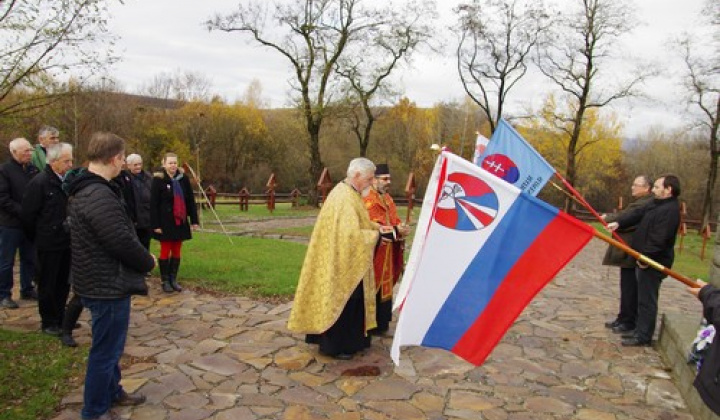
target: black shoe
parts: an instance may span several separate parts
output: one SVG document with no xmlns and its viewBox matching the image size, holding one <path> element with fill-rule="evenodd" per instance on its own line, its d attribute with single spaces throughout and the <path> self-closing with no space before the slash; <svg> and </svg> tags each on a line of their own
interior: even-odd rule
<svg viewBox="0 0 720 420">
<path fill-rule="evenodd" d="M 626 333 L 630 332 L 634 332 L 635 328 L 636 327 L 624 323 L 612 328 L 612 332 L 618 334 Z"/>
<path fill-rule="evenodd" d="M 0 308 L 12 309 L 16 309 L 20 306 L 14 301 L 9 297 L 1 300 L 0 301 Z"/>
<path fill-rule="evenodd" d="M 49 335 L 58 337 L 61 336 L 62 332 L 58 327 L 54 326 L 51 326 L 47 327 L 43 327 L 42 330 L 43 333 Z"/>
<path fill-rule="evenodd" d="M 38 298 L 37 292 L 35 290 L 31 290 L 26 292 L 21 292 L 20 296 L 21 300 L 37 300 Z"/>
<path fill-rule="evenodd" d="M 625 339 L 630 338 L 634 338 L 635 336 L 635 331 L 634 329 L 624 333 L 622 333 L 621 338 Z"/>
<path fill-rule="evenodd" d="M 118 398 L 113 401 L 112 406 L 136 406 L 146 402 L 146 397 L 142 394 L 138 393 L 134 393 L 130 394 L 123 390 L 122 390 Z"/>
<path fill-rule="evenodd" d="M 77 347 L 78 345 L 77 343 L 72 336 L 73 335 L 67 334 L 62 334 L 60 338 L 62 344 L 68 347 Z"/>
<path fill-rule="evenodd" d="M 605 322 L 604 326 L 607 328 L 611 329 L 616 327 L 622 324 L 619 320 L 616 319 L 612 321 Z"/>
<path fill-rule="evenodd" d="M 621 345 L 627 347 L 647 347 L 651 346 L 651 341 L 643 341 L 636 337 L 631 337 L 633 338 L 627 338 L 622 340 Z"/>
<path fill-rule="evenodd" d="M 162 288 L 163 292 L 168 293 L 173 293 L 175 290 L 172 286 L 170 282 L 171 281 L 163 281 L 162 284 Z"/>
<path fill-rule="evenodd" d="M 334 359 L 341 360 L 351 360 L 354 356 L 351 354 L 343 353 L 339 353 L 332 356 Z"/>
</svg>

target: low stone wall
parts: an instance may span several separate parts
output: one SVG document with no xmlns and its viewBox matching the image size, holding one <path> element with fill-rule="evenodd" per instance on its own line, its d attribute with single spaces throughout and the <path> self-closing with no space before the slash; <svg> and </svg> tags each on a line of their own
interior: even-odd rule
<svg viewBox="0 0 720 420">
<path fill-rule="evenodd" d="M 718 420 L 720 417 L 708 409 L 692 385 L 695 377 L 695 366 L 687 364 L 687 356 L 690 346 L 696 335 L 699 327 L 701 318 L 700 314 L 689 315 L 674 313 L 669 313 L 662 316 L 660 333 L 657 348 L 665 363 L 671 368 L 673 379 L 677 387 L 684 399 L 688 408 L 696 420 Z"/>
</svg>

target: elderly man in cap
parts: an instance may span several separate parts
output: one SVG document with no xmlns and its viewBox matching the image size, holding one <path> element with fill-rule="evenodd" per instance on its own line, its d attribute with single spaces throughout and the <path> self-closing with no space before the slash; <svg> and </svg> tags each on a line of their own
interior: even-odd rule
<svg viewBox="0 0 720 420">
<path fill-rule="evenodd" d="M 381 225 L 381 241 L 374 251 L 374 269 L 376 290 L 377 320 L 377 327 L 369 332 L 376 335 L 383 335 L 387 333 L 392 316 L 392 307 L 393 287 L 397 282 L 403 269 L 404 239 L 409 234 L 409 227 L 404 224 L 398 216 L 396 206 L 389 192 L 391 181 L 391 176 L 388 164 L 377 164 L 373 187 L 363 199 L 371 220 Z"/>
</svg>

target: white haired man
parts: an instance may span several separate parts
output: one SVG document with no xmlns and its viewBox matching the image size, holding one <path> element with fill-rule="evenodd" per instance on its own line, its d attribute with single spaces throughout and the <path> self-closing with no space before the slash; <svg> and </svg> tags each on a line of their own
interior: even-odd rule
<svg viewBox="0 0 720 420">
<path fill-rule="evenodd" d="M 356 353 L 370 346 L 371 339 L 367 332 L 376 326 L 375 301 L 375 286 L 373 268 L 373 254 L 380 235 L 380 225 L 371 221 L 362 199 L 369 191 L 374 179 L 375 166 L 369 159 L 357 158 L 350 162 L 345 180 L 336 185 L 327 197 L 318 216 L 310 241 L 300 276 L 288 325 L 289 330 L 306 334 L 306 342 L 319 345 L 320 353 L 343 360 L 349 360 Z"/>
<path fill-rule="evenodd" d="M 18 252 L 20 256 L 20 299 L 32 300 L 37 299 L 37 295 L 32 284 L 35 274 L 35 250 L 30 240 L 26 236 L 22 228 L 21 213 L 22 198 L 28 183 L 38 172 L 37 168 L 30 163 L 33 149 L 30 143 L 25 138 L 16 138 L 9 143 L 11 158 L 0 167 L 0 308 L 14 309 L 19 307 L 12 299 L 13 273 L 15 257 Z"/>
<path fill-rule="evenodd" d="M 150 215 L 151 192 L 152 176 L 149 172 L 143 170 L 143 162 L 142 157 L 138 154 L 129 154 L 126 159 L 126 166 L 130 174 L 133 193 L 135 216 L 135 228 L 138 237 L 147 250 L 149 249 L 152 233 Z"/>
<path fill-rule="evenodd" d="M 70 288 L 69 280 L 70 266 L 70 235 L 66 220 L 67 197 L 62 188 L 62 181 L 67 171 L 71 169 L 73 164 L 73 147 L 66 143 L 58 143 L 47 148 L 47 166 L 29 182 L 22 203 L 21 219 L 27 236 L 33 243 L 37 251 L 38 273 L 37 277 L 38 297 L 38 307 L 41 320 L 41 331 L 49 335 L 60 336 L 65 307 Z"/>
</svg>

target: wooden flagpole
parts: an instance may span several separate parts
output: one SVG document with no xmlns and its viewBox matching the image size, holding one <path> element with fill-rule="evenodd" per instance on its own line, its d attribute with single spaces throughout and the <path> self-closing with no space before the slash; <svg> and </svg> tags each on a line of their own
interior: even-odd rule
<svg viewBox="0 0 720 420">
<path fill-rule="evenodd" d="M 609 230 L 608 225 L 594 209 L 586 202 L 582 196 L 569 185 L 560 175 L 556 173 L 559 178 L 564 181 L 566 186 L 578 195 L 572 194 L 572 195 L 553 182 L 551 182 L 554 187 L 559 190 L 567 196 L 588 209 L 601 223 L 605 228 Z M 628 245 L 616 232 L 612 231 L 612 236 L 619 242 L 627 246 Z"/>
<path fill-rule="evenodd" d="M 668 276 L 672 277 L 690 287 L 695 288 L 701 287 L 695 281 L 681 274 L 670 269 L 642 254 L 641 254 L 628 246 L 617 241 L 599 232 L 594 228 L 594 236 L 623 251 L 633 257 L 638 261 Z"/>
<path fill-rule="evenodd" d="M 231 244 L 235 245 L 234 244 L 229 233 L 224 226 L 206 194 L 199 179 L 194 171 L 190 165 L 186 162 L 182 164 L 184 168 L 189 171 L 197 183 L 200 191 L 205 200 L 220 226 Z"/>
</svg>

